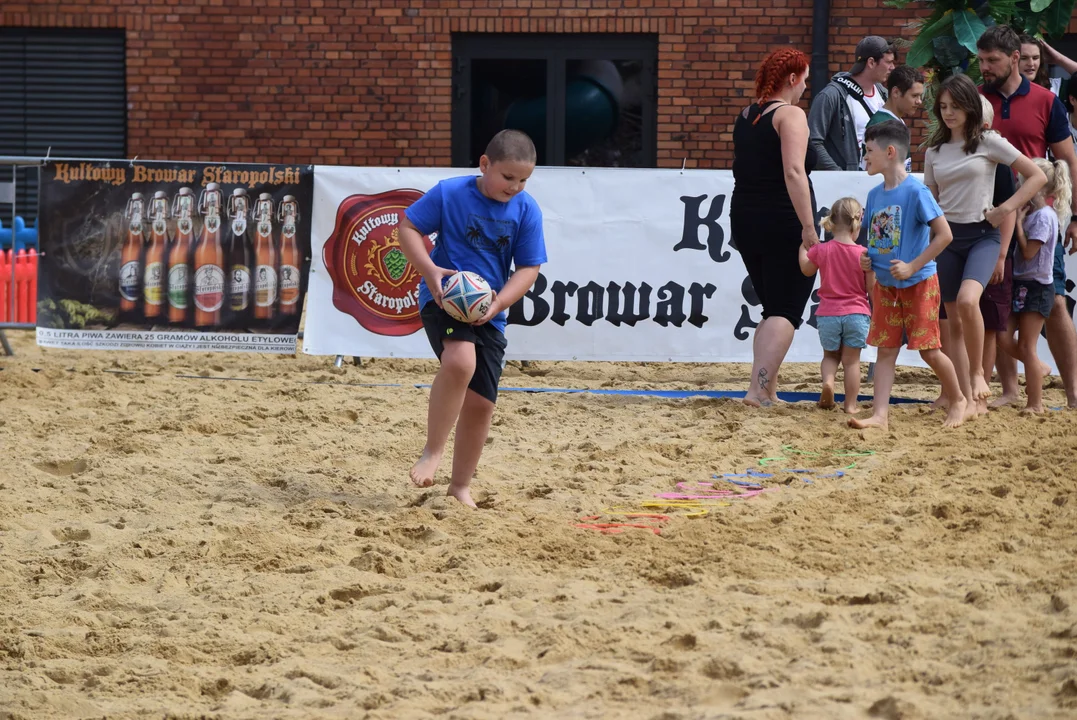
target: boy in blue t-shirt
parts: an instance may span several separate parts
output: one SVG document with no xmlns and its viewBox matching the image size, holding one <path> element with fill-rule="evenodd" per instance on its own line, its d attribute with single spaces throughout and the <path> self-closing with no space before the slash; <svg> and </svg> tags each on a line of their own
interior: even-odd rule
<svg viewBox="0 0 1077 720">
<path fill-rule="evenodd" d="M 410 471 L 411 480 L 419 487 L 432 486 L 450 431 L 456 425 L 452 473 L 448 494 L 471 507 L 476 507 L 468 490 L 487 437 L 497 397 L 507 343 L 505 338 L 506 310 L 522 297 L 534 283 L 546 258 L 541 209 L 523 189 L 535 168 L 536 150 L 530 138 L 522 132 L 504 129 L 491 140 L 479 162 L 481 177 L 467 176 L 443 180 L 407 209 L 400 226 L 400 247 L 422 277 L 419 288 L 420 316 L 432 348 L 442 364 L 432 385 L 428 411 L 427 441 L 422 455 Z M 458 322 L 442 309 L 442 286 L 444 279 L 458 271 L 470 271 L 484 277 L 496 294 L 487 314 L 473 324 Z M 432 252 L 427 256 L 422 236 L 437 232 L 438 240 Z"/>
<path fill-rule="evenodd" d="M 910 145 L 909 131 L 902 122 L 894 120 L 868 127 L 865 134 L 866 168 L 869 175 L 883 174 L 884 182 L 869 192 L 865 209 L 865 219 L 868 225 L 868 252 L 862 256 L 862 269 L 875 271 L 876 281 L 872 294 L 872 317 L 867 342 L 878 348 L 872 416 L 866 419 L 850 418 L 848 424 L 855 428 L 887 428 L 890 395 L 895 375 L 895 366 L 905 333 L 910 350 L 917 350 L 939 378 L 946 397 L 958 399 L 950 404 L 944 427 L 958 427 L 965 418 L 967 406 L 953 364 L 942 351 L 939 327 L 940 292 L 934 260 L 952 240 L 952 232 L 930 190 L 906 172 L 904 164 Z"/>
</svg>

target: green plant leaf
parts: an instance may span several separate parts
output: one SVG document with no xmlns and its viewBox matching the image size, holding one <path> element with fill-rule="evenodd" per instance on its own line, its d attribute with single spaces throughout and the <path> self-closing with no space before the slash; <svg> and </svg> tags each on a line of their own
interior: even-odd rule
<svg viewBox="0 0 1077 720">
<path fill-rule="evenodd" d="M 1074 8 L 1075 0 L 1055 0 L 1046 11 L 1045 16 L 1047 33 L 1051 36 L 1057 37 L 1063 35 L 1067 30 Z"/>
<path fill-rule="evenodd" d="M 927 65 L 935 55 L 932 42 L 936 37 L 952 28 L 953 22 L 953 13 L 947 13 L 929 25 L 923 26 L 913 42 L 906 57 L 906 64 L 915 68 Z"/>
<path fill-rule="evenodd" d="M 960 67 L 961 62 L 967 59 L 969 54 L 967 48 L 952 35 L 943 35 L 933 39 L 933 45 L 934 57 L 943 68 L 952 68 L 958 65 L 958 72 L 960 72 Z"/>
<path fill-rule="evenodd" d="M 956 36 L 961 45 L 965 47 L 970 53 L 976 53 L 976 42 L 984 32 L 986 28 L 982 20 L 972 11 L 967 10 L 953 13 L 953 23 Z"/>
<path fill-rule="evenodd" d="M 1052 4 L 1052 0 L 1030 0 L 1030 8 L 1033 13 L 1037 13 L 1041 12 L 1046 9 Z"/>
<path fill-rule="evenodd" d="M 992 0 L 987 4 L 991 15 L 998 24 L 1008 24 L 1014 16 L 1017 15 L 1017 4 L 1016 0 Z"/>
<path fill-rule="evenodd" d="M 1028 34 L 1035 35 L 1040 35 L 1045 23 L 1045 12 L 1028 13 L 1024 18 L 1023 23 L 1023 31 Z"/>
</svg>

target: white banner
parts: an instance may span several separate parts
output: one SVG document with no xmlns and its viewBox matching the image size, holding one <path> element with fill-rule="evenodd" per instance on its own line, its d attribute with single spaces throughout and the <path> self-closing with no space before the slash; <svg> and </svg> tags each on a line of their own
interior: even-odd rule
<svg viewBox="0 0 1077 720">
<path fill-rule="evenodd" d="M 553 360 L 752 362 L 751 334 L 762 314 L 738 252 L 731 248 L 728 213 L 733 180 L 731 171 L 544 168 L 538 168 L 526 187 L 542 207 L 548 260 L 531 292 L 510 311 L 508 359 Z M 315 168 L 310 282 L 303 351 L 310 354 L 426 358 L 433 357 L 417 315 L 417 275 L 396 246 L 395 226 L 406 207 L 440 180 L 473 171 L 457 169 L 363 168 L 320 166 Z M 881 181 L 864 173 L 824 172 L 811 174 L 821 218 L 835 199 L 849 195 L 866 202 L 867 192 Z M 818 299 L 814 293 L 787 357 L 789 361 L 818 362 L 822 354 L 813 321 Z M 899 363 L 923 366 L 918 353 L 903 350 Z M 876 359 L 873 347 L 862 354 L 864 362 Z M 1041 358 L 1051 359 L 1043 341 Z"/>
</svg>

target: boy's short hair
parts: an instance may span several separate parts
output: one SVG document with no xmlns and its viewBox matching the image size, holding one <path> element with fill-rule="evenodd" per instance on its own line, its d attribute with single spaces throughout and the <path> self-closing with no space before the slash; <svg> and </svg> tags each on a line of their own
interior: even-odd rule
<svg viewBox="0 0 1077 720">
<path fill-rule="evenodd" d="M 484 153 L 492 164 L 505 161 L 535 164 L 537 160 L 537 153 L 533 142 L 527 134 L 518 130 L 507 129 L 499 132 L 489 142 Z"/>
<path fill-rule="evenodd" d="M 895 119 L 882 122 L 868 127 L 865 132 L 865 142 L 874 142 L 884 149 L 889 146 L 893 146 L 897 150 L 897 155 L 903 163 L 909 152 L 911 142 L 909 130 L 903 122 Z"/>
<path fill-rule="evenodd" d="M 906 65 L 901 65 L 893 69 L 889 74 L 886 85 L 888 92 L 892 93 L 895 88 L 899 90 L 904 94 L 909 92 L 916 83 L 924 84 L 925 80 L 924 74 L 917 69 Z"/>
<path fill-rule="evenodd" d="M 986 52 L 1000 51 L 1007 55 L 1019 52 L 1021 44 L 1019 36 L 1013 28 L 1007 25 L 994 25 L 986 30 L 977 41 L 977 49 Z"/>
</svg>

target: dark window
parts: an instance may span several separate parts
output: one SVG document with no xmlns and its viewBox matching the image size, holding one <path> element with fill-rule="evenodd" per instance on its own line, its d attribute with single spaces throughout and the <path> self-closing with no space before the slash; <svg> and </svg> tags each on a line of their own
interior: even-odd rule
<svg viewBox="0 0 1077 720">
<path fill-rule="evenodd" d="M 539 166 L 654 167 L 656 163 L 656 80 L 657 36 L 651 35 L 566 34 L 453 34 L 452 160 L 456 167 L 475 167 L 491 137 L 505 127 L 526 131 L 536 143 Z"/>
<path fill-rule="evenodd" d="M 0 28 L 0 155 L 42 157 L 51 151 L 51 157 L 123 159 L 126 155 L 126 97 L 124 32 L 120 30 L 80 30 Z M 37 168 L 23 168 L 16 175 L 16 212 L 31 226 L 37 216 Z M 3 203 L 0 207 L 0 218 L 8 228 L 11 222 L 11 205 Z M 0 183 L 9 183 L 13 180 L 10 168 L 0 166 Z"/>
</svg>

